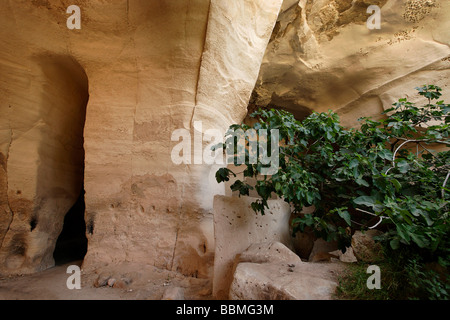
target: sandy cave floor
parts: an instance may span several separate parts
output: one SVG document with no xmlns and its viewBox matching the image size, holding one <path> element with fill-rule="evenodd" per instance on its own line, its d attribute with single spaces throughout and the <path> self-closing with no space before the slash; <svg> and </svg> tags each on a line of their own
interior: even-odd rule
<svg viewBox="0 0 450 320">
<path fill-rule="evenodd" d="M 101 272 L 95 271 L 86 272 L 81 269 L 81 289 L 68 289 L 66 283 L 71 274 L 66 273 L 68 266 L 75 265 L 82 266 L 80 261 L 57 266 L 35 274 L 10 277 L 0 277 L 0 300 L 161 300 L 166 290 L 172 287 L 178 287 L 184 289 L 184 299 L 189 300 L 213 300 L 212 293 L 212 285 L 210 280 L 183 276 L 178 273 L 150 266 L 105 266 Z M 336 281 L 339 274 L 344 271 L 344 263 L 336 261 L 326 263 L 308 263 L 303 266 L 305 272 L 319 275 L 323 278 Z M 106 285 L 95 287 L 94 283 L 98 283 L 98 279 L 109 279 L 107 278 L 122 279 L 128 279 L 129 284 L 119 288 Z"/>
<path fill-rule="evenodd" d="M 66 283 L 71 274 L 66 273 L 68 265 L 81 265 L 79 261 L 57 266 L 35 274 L 11 277 L 0 277 L 0 300 L 160 300 L 167 288 L 175 286 L 184 289 L 185 300 L 210 300 L 212 289 L 210 280 L 185 277 L 177 273 L 150 267 L 146 268 L 142 267 L 138 270 L 127 268 L 127 272 L 118 272 L 119 268 L 106 270 L 99 273 L 94 271 L 89 273 L 81 271 L 81 289 L 68 289 Z M 130 283 L 121 289 L 108 286 L 95 287 L 94 284 L 99 277 L 105 278 L 106 277 L 131 279 Z"/>
</svg>

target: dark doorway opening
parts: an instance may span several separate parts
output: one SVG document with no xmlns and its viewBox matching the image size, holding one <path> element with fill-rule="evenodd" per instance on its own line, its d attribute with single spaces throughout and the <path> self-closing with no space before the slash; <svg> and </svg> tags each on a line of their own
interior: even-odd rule
<svg viewBox="0 0 450 320">
<path fill-rule="evenodd" d="M 66 264 L 65 263 L 83 260 L 87 251 L 88 243 L 85 232 L 86 232 L 85 215 L 85 206 L 84 197 L 85 191 L 83 190 L 75 203 L 65 216 L 64 221 L 63 229 L 57 240 L 53 255 L 56 265 Z"/>
</svg>

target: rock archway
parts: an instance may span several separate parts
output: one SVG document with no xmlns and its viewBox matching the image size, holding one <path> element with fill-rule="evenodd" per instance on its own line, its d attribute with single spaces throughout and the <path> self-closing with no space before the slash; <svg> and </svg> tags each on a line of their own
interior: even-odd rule
<svg viewBox="0 0 450 320">
<path fill-rule="evenodd" d="M 42 270 L 55 265 L 53 254 L 57 239 L 63 228 L 64 217 L 76 202 L 83 188 L 84 164 L 83 134 L 87 102 L 89 97 L 87 77 L 82 67 L 70 56 L 47 54 L 32 56 L 28 64 L 25 75 L 29 86 L 21 87 L 17 82 L 18 73 L 25 73 L 15 65 L 5 69 L 3 75 L 11 85 L 3 89 L 8 100 L 8 107 L 1 106 L 8 115 L 4 119 L 9 130 L 6 152 L 2 149 L 3 167 L 1 177 L 3 221 L 0 237 L 0 270 L 4 273 L 29 273 Z"/>
</svg>

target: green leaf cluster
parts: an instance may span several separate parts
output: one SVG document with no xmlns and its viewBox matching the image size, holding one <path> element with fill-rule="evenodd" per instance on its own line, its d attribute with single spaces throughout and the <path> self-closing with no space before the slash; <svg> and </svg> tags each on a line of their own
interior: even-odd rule
<svg viewBox="0 0 450 320">
<path fill-rule="evenodd" d="M 420 96 L 424 98 L 425 104 L 420 106 L 403 98 L 398 100 L 377 119 L 361 118 L 359 128 L 348 129 L 341 126 L 338 115 L 332 111 L 320 113 L 315 112 L 302 121 L 296 120 L 293 115 L 285 111 L 261 109 L 251 115 L 258 120 L 254 125 L 234 125 L 229 129 L 257 129 L 279 129 L 280 147 L 279 171 L 275 175 L 261 177 L 261 163 L 245 165 L 245 177 L 259 177 L 255 188 L 261 198 L 251 206 L 255 211 L 264 214 L 268 200 L 274 193 L 292 205 L 295 217 L 293 221 L 294 233 L 309 228 L 318 236 L 329 241 L 337 241 L 343 251 L 350 245 L 351 235 L 355 230 L 369 228 L 381 221 L 377 228 L 384 232 L 379 240 L 394 252 L 406 247 L 413 248 L 427 261 L 449 262 L 449 252 L 450 244 L 449 231 L 450 170 L 449 105 L 440 100 L 442 88 L 434 85 L 425 85 L 416 88 Z M 237 181 L 231 188 L 243 195 L 248 195 L 251 188 L 245 181 Z M 218 182 L 225 181 L 233 172 L 221 168 L 216 176 Z M 302 214 L 303 208 L 313 206 L 314 210 L 312 214 Z"/>
</svg>

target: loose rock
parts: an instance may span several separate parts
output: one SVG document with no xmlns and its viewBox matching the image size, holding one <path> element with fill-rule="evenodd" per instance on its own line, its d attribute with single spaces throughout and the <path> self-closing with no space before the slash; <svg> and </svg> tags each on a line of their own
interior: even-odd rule
<svg viewBox="0 0 450 320">
<path fill-rule="evenodd" d="M 251 245 L 247 250 L 237 257 L 234 275 L 229 294 L 229 298 L 235 300 L 322 300 L 331 299 L 337 285 L 337 282 L 334 271 L 341 269 L 342 264 L 317 264 L 302 262 L 300 258 L 281 243 L 273 242 Z"/>
<path fill-rule="evenodd" d="M 371 263 L 382 259 L 382 248 L 380 243 L 376 243 L 373 237 L 377 236 L 381 234 L 381 232 L 377 230 L 369 230 L 364 232 L 356 231 L 352 237 L 351 244 L 354 254 L 359 261 L 367 262 Z"/>
</svg>

